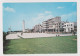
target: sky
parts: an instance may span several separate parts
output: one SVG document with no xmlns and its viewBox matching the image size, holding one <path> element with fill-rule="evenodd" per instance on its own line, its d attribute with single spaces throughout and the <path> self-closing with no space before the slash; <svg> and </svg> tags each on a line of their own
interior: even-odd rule
<svg viewBox="0 0 80 56">
<path fill-rule="evenodd" d="M 10 27 L 11 27 L 12 32 L 13 31 L 18 30 L 22 30 L 23 29 L 22 26 L 23 20 L 25 20 L 25 26 L 26 30 L 27 28 L 31 29 L 37 24 L 42 24 L 42 22 L 51 18 L 53 18 L 57 16 L 60 16 L 61 17 L 61 21 L 66 21 L 66 20 L 70 22 L 76 22 L 77 20 L 77 10 L 76 6 L 77 8 L 77 3 L 75 2 L 38 2 L 36 3 L 3 3 L 3 31 L 7 32 Z"/>
</svg>

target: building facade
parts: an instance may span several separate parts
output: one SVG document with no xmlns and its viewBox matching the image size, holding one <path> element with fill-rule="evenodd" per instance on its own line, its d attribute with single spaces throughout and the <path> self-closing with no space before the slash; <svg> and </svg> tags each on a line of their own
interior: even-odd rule
<svg viewBox="0 0 80 56">
<path fill-rule="evenodd" d="M 52 18 L 46 21 L 42 22 L 42 25 L 43 29 L 42 27 L 43 32 L 50 32 L 48 33 L 52 32 L 50 33 L 56 32 L 60 32 L 61 31 L 63 22 L 61 22 L 61 17 L 54 17 L 56 18 Z"/>
<path fill-rule="evenodd" d="M 70 32 L 74 31 L 74 25 L 75 27 L 74 22 L 66 22 L 68 23 L 64 23 L 64 27 L 62 28 L 64 28 L 64 32 Z"/>
<path fill-rule="evenodd" d="M 42 24 L 35 25 L 33 30 L 35 31 L 33 32 L 38 32 L 51 33 L 60 33 L 71 32 L 75 30 L 77 33 L 77 23 L 75 22 L 76 23 L 72 22 L 67 22 L 61 21 L 61 17 L 57 16 L 59 17 L 52 18 L 42 22 Z"/>
<path fill-rule="evenodd" d="M 35 25 L 33 29 L 34 29 L 33 32 L 37 32 L 41 33 L 42 31 L 42 25 L 40 24 L 36 25 Z"/>
</svg>

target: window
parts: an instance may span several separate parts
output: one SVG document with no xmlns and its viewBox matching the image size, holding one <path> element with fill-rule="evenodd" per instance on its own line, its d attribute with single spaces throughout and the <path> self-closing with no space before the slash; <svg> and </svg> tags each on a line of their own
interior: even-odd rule
<svg viewBox="0 0 80 56">
<path fill-rule="evenodd" d="M 66 25 L 65 26 L 66 28 Z"/>
<path fill-rule="evenodd" d="M 60 26 L 60 23 L 59 24 Z"/>
<path fill-rule="evenodd" d="M 73 30 L 73 28 L 70 29 Z"/>
<path fill-rule="evenodd" d="M 72 27 L 72 24 L 71 25 Z"/>
<path fill-rule="evenodd" d="M 61 24 L 64 25 L 64 23 Z"/>
</svg>

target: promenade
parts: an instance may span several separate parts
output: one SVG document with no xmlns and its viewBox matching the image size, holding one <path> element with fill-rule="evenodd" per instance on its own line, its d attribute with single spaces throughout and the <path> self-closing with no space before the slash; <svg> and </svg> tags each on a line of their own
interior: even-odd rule
<svg viewBox="0 0 80 56">
<path fill-rule="evenodd" d="M 27 38 L 33 38 L 46 37 L 55 37 L 59 35 L 60 36 L 71 36 L 73 34 L 53 34 L 41 33 L 23 33 L 21 36 L 21 33 L 17 33 L 13 34 L 10 34 L 6 36 L 6 39 L 14 39 Z"/>
</svg>

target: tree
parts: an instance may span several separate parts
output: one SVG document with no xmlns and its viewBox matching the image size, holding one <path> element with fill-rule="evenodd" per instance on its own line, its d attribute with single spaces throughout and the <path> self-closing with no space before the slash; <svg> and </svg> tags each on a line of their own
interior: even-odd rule
<svg viewBox="0 0 80 56">
<path fill-rule="evenodd" d="M 71 30 L 72 34 L 75 35 L 75 30 Z"/>
<path fill-rule="evenodd" d="M 3 42 L 7 41 L 6 40 L 6 37 L 7 33 L 5 32 L 3 32 Z"/>
</svg>

